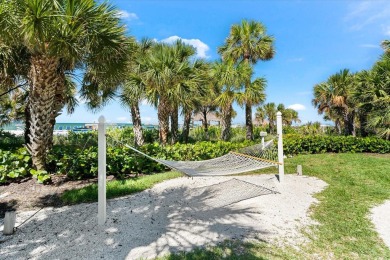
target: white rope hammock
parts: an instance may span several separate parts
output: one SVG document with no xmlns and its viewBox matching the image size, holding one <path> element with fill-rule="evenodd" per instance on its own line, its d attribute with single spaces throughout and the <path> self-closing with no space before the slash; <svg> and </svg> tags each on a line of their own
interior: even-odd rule
<svg viewBox="0 0 390 260">
<path fill-rule="evenodd" d="M 259 144 L 240 149 L 238 152 L 230 152 L 220 157 L 208 160 L 196 161 L 173 161 L 160 159 L 152 157 L 140 151 L 133 147 L 116 140 L 116 141 L 121 143 L 130 149 L 146 157 L 170 168 L 181 172 L 189 176 L 219 176 L 230 175 L 253 171 L 273 166 L 278 166 L 277 158 L 278 154 L 276 149 L 273 149 L 273 139 L 263 145 Z"/>
</svg>

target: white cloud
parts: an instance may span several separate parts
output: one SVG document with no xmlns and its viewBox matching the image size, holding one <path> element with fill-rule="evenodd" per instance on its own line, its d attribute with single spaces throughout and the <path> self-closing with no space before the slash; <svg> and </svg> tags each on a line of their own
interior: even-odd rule
<svg viewBox="0 0 390 260">
<path fill-rule="evenodd" d="M 287 60 L 287 62 L 301 62 L 305 59 L 303 57 L 299 57 L 297 58 L 292 58 Z"/>
<path fill-rule="evenodd" d="M 162 42 L 171 43 L 172 43 L 180 39 L 185 43 L 194 47 L 196 50 L 197 51 L 196 56 L 199 58 L 208 58 L 207 54 L 206 53 L 209 49 L 208 45 L 202 42 L 201 40 L 197 39 L 185 39 L 178 36 L 171 36 L 167 38 L 160 41 Z"/>
<path fill-rule="evenodd" d="M 306 110 L 306 107 L 304 105 L 300 104 L 294 104 L 287 107 L 289 108 L 297 111 Z"/>
<path fill-rule="evenodd" d="M 115 119 L 119 122 L 123 122 L 128 121 L 130 120 L 126 117 L 119 117 Z"/>
<path fill-rule="evenodd" d="M 120 10 L 119 12 L 118 10 L 118 16 L 123 19 L 130 20 L 135 20 L 139 19 L 137 15 L 138 14 L 132 13 L 130 13 L 124 10 Z"/>
<path fill-rule="evenodd" d="M 362 44 L 358 46 L 361 46 L 359 47 L 368 48 L 375 48 L 379 49 L 381 47 L 379 45 L 371 44 Z"/>
<path fill-rule="evenodd" d="M 389 33 L 390 20 L 388 18 L 390 15 L 390 1 L 366 1 L 358 3 L 351 1 L 351 4 L 349 6 L 349 11 L 345 17 L 345 21 L 350 24 L 350 30 L 360 30 L 365 27 L 369 26 L 378 28 L 382 27 L 384 34 Z"/>
</svg>

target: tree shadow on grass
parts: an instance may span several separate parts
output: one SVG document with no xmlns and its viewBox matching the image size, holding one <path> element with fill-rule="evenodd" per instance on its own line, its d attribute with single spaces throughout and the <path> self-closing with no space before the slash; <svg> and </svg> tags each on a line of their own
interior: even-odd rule
<svg viewBox="0 0 390 260">
<path fill-rule="evenodd" d="M 131 259 L 157 257 L 172 252 L 189 251 L 195 248 L 207 245 L 215 245 L 227 239 L 239 240 L 254 233 L 260 236 L 265 236 L 269 235 L 267 228 L 257 221 L 257 217 L 262 212 L 254 211 L 251 207 L 233 205 L 214 207 L 208 204 L 209 199 L 215 195 L 212 190 L 204 189 L 200 192 L 194 192 L 192 188 L 184 186 L 180 187 L 171 186 L 163 191 L 153 189 L 144 191 L 134 195 L 108 201 L 107 214 L 107 221 L 103 227 L 97 226 L 97 203 L 75 205 L 71 207 L 49 208 L 43 210 L 30 221 L 23 225 L 13 238 L 3 243 L 0 253 L 4 258 L 15 259 L 35 258 L 46 259 L 96 259 L 100 258 L 109 259 Z"/>
</svg>

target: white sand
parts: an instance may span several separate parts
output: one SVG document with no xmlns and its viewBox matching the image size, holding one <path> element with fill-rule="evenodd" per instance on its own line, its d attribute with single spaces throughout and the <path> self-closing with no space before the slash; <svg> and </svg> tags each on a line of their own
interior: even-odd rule
<svg viewBox="0 0 390 260">
<path fill-rule="evenodd" d="M 219 191 L 218 189 L 234 177 L 218 177 L 178 178 L 158 184 L 151 189 L 132 195 L 108 201 L 106 224 L 102 227 L 97 227 L 97 203 L 83 204 L 59 208 L 46 208 L 24 225 L 12 236 L 0 235 L 0 259 L 125 259 L 152 258 L 180 250 L 190 250 L 197 246 L 214 245 L 227 239 L 260 239 L 281 245 L 286 244 L 298 246 L 306 241 L 300 231 L 305 227 L 316 224 L 309 218 L 309 207 L 316 202 L 312 195 L 324 189 L 327 183 L 312 177 L 286 175 L 283 184 L 278 183 L 273 175 L 260 175 L 258 176 L 240 176 L 236 179 L 264 186 L 281 193 L 260 196 L 229 204 L 249 193 L 244 191 L 236 192 L 234 187 Z M 33 212 L 18 212 L 17 222 L 20 223 Z M 210 186 L 218 183 L 222 184 Z"/>
<path fill-rule="evenodd" d="M 390 217 L 389 219 L 390 211 L 390 200 L 389 200 L 384 203 L 378 206 L 373 208 L 371 211 L 371 219 L 379 235 L 383 240 L 386 245 L 390 248 Z"/>
</svg>

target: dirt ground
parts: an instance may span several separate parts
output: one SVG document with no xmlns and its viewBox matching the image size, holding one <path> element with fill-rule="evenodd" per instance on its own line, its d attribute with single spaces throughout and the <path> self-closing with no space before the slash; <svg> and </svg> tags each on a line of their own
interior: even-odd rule
<svg viewBox="0 0 390 260">
<path fill-rule="evenodd" d="M 52 176 L 52 183 L 44 185 L 42 184 L 38 184 L 35 179 L 31 178 L 26 179 L 19 182 L 0 186 L 0 218 L 4 218 L 5 212 L 11 210 L 23 211 L 37 209 L 41 207 L 54 206 L 63 206 L 59 198 L 64 191 L 82 187 L 98 181 L 96 179 L 73 181 L 67 180 L 65 176 Z"/>
</svg>

